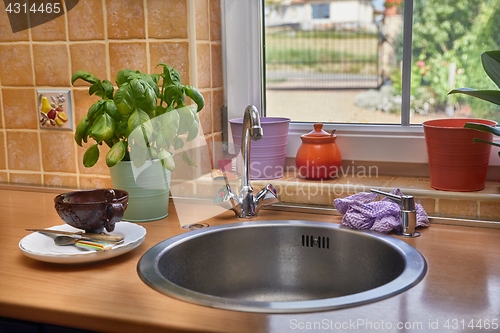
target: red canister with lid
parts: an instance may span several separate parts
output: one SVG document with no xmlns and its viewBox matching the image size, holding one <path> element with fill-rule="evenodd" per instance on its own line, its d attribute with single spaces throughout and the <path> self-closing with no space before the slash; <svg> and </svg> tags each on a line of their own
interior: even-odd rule
<svg viewBox="0 0 500 333">
<path fill-rule="evenodd" d="M 341 166 L 342 160 L 341 152 L 335 142 L 337 137 L 335 134 L 326 132 L 323 128 L 323 124 L 317 122 L 314 126 L 314 130 L 301 136 L 302 143 L 297 152 L 296 157 L 296 165 L 301 176 L 308 179 L 329 179 L 337 177 Z"/>
</svg>

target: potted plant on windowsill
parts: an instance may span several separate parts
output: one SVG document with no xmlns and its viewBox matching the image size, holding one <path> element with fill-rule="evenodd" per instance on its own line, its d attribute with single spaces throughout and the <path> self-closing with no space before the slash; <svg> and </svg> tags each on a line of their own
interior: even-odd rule
<svg viewBox="0 0 500 333">
<path fill-rule="evenodd" d="M 467 118 L 432 119 L 423 123 L 428 153 L 432 187 L 443 190 L 462 191 L 477 191 L 484 188 L 488 168 L 491 146 L 479 144 L 475 142 L 486 142 L 491 143 L 493 136 L 497 132 L 494 127 L 497 123 L 491 120 Z M 498 86 L 500 82 L 500 69 L 499 64 L 500 54 L 496 51 L 482 53 L 483 68 Z M 461 93 L 479 98 L 498 104 L 500 100 L 500 92 L 493 90 L 477 90 L 469 88 L 459 88 L 451 91 L 447 94 Z M 480 130 L 481 132 L 474 131 L 470 129 Z"/>
<path fill-rule="evenodd" d="M 74 137 L 77 144 L 81 146 L 90 139 L 96 142 L 86 148 L 83 158 L 83 166 L 92 168 L 100 157 L 100 148 L 106 144 L 109 148 L 106 157 L 106 163 L 110 170 L 113 187 L 129 191 L 129 204 L 123 219 L 131 221 L 143 221 L 159 219 L 168 215 L 168 201 L 170 185 L 170 173 L 175 167 L 174 152 L 182 148 L 186 142 L 193 140 L 198 135 L 199 123 L 197 113 L 205 106 L 202 94 L 194 87 L 182 84 L 179 72 L 167 64 L 161 63 L 163 70 L 161 74 L 149 74 L 127 69 L 118 72 L 116 78 L 117 90 L 109 80 L 101 80 L 89 72 L 77 70 L 72 77 L 72 84 L 79 79 L 90 83 L 89 95 L 96 95 L 102 98 L 90 106 L 87 113 L 78 123 Z M 195 165 L 184 150 L 182 160 L 191 165 Z M 186 95 L 195 103 L 196 107 L 186 106 Z M 154 170 L 160 175 L 151 175 Z"/>
</svg>

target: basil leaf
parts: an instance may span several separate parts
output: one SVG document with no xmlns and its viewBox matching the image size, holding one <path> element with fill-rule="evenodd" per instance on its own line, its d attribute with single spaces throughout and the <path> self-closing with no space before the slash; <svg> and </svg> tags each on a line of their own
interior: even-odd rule
<svg viewBox="0 0 500 333">
<path fill-rule="evenodd" d="M 204 98 L 202 94 L 195 88 L 189 85 L 187 85 L 183 88 L 185 88 L 185 94 L 193 100 L 197 106 L 197 112 L 198 112 L 203 109 L 204 105 Z"/>
<path fill-rule="evenodd" d="M 74 73 L 71 78 L 71 83 L 74 84 L 74 83 L 77 79 L 81 79 L 89 83 L 94 84 L 95 84 L 101 81 L 95 76 L 89 72 L 81 70 L 79 70 Z"/>
<path fill-rule="evenodd" d="M 114 99 L 115 105 L 119 112 L 123 115 L 129 115 L 135 108 L 135 101 L 132 95 L 130 86 L 127 82 L 119 87 L 115 94 Z"/>
<path fill-rule="evenodd" d="M 88 168 L 91 167 L 95 165 L 99 158 L 99 153 L 98 144 L 92 144 L 94 145 L 89 146 L 85 152 L 83 158 L 83 165 Z"/>
<path fill-rule="evenodd" d="M 106 163 L 108 167 L 111 167 L 115 165 L 122 160 L 125 155 L 127 148 L 127 143 L 124 141 L 118 141 L 118 142 L 114 144 L 108 152 L 106 156 Z"/>
<path fill-rule="evenodd" d="M 103 113 L 102 115 L 98 117 L 92 126 L 90 136 L 92 136 L 95 140 L 99 142 L 104 141 L 111 139 L 114 135 L 116 127 L 116 123 L 114 119 L 107 113 Z"/>
</svg>

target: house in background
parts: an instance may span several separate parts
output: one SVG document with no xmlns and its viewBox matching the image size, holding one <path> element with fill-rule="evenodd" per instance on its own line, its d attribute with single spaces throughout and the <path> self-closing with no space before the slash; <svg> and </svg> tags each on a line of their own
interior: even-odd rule
<svg viewBox="0 0 500 333">
<path fill-rule="evenodd" d="M 371 0 L 275 0 L 266 2 L 265 13 L 265 23 L 267 28 L 288 26 L 296 30 L 359 30 L 370 32 L 377 32 L 377 27 L 374 22 L 374 9 Z"/>
</svg>

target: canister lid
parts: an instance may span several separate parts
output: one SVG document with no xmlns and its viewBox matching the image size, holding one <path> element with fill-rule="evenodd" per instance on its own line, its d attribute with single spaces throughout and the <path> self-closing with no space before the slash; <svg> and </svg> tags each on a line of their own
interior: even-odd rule
<svg viewBox="0 0 500 333">
<path fill-rule="evenodd" d="M 316 123 L 312 126 L 314 126 L 314 130 L 306 134 L 301 135 L 301 139 L 305 142 L 326 143 L 335 141 L 336 136 L 333 131 L 330 133 L 324 130 L 323 129 L 323 124 L 321 123 Z"/>
</svg>

